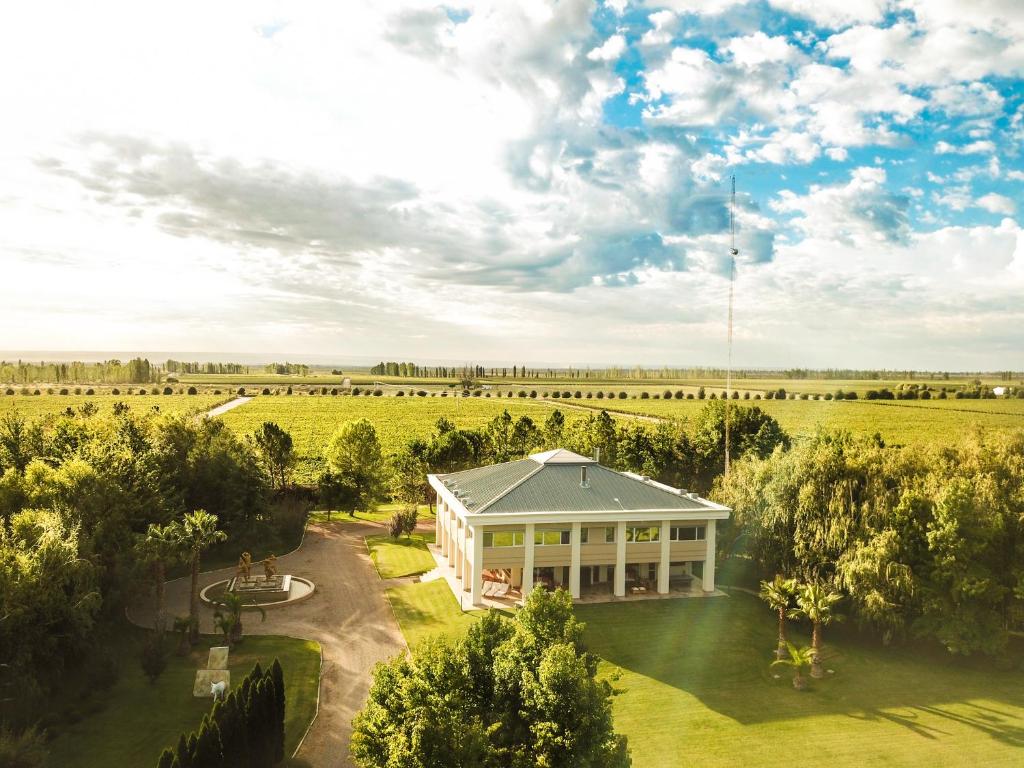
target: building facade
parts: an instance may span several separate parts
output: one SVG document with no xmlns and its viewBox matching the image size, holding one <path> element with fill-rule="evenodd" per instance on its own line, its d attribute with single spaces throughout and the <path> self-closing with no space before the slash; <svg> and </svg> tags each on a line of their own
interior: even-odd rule
<svg viewBox="0 0 1024 768">
<path fill-rule="evenodd" d="M 437 495 L 436 543 L 464 591 L 468 592 L 474 605 L 483 605 L 483 598 L 492 594 L 525 596 L 538 584 L 567 589 L 575 599 L 604 595 L 620 598 L 652 592 L 667 594 L 672 590 L 714 592 L 716 522 L 728 518 L 729 508 L 636 474 L 616 472 L 592 460 L 561 448 L 519 460 L 448 474 L 427 476 Z"/>
</svg>

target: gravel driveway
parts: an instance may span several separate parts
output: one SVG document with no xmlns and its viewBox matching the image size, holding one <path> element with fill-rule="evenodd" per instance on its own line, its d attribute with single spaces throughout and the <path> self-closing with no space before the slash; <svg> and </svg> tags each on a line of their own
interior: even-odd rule
<svg viewBox="0 0 1024 768">
<path fill-rule="evenodd" d="M 298 575 L 312 580 L 317 588 L 312 598 L 290 606 L 267 609 L 265 622 L 249 618 L 245 623 L 246 634 L 275 634 L 315 640 L 321 644 L 323 656 L 319 712 L 297 755 L 316 768 L 331 768 L 354 765 L 348 754 L 352 718 L 366 700 L 374 664 L 406 649 L 406 644 L 384 592 L 384 583 L 380 580 L 366 550 L 363 536 L 382 532 L 381 525 L 342 523 L 309 524 L 301 548 L 277 559 L 278 573 Z M 187 577 L 168 582 L 166 590 L 168 616 L 185 615 L 188 611 L 189 581 Z M 130 618 L 143 626 L 152 626 L 152 601 L 132 611 Z M 234 576 L 234 567 L 201 574 L 200 587 Z M 204 605 L 201 611 L 201 631 L 214 633 L 212 610 Z"/>
</svg>

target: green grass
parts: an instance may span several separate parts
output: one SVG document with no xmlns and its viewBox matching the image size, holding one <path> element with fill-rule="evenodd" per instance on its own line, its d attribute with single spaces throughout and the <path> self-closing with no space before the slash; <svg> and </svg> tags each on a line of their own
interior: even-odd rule
<svg viewBox="0 0 1024 768">
<path fill-rule="evenodd" d="M 475 610 L 463 611 L 445 580 L 440 579 L 386 589 L 386 593 L 409 647 L 414 647 L 425 639 L 434 636 L 459 637 L 465 633 L 470 625 L 482 616 L 483 612 Z M 463 602 L 468 608 L 470 600 L 467 594 Z"/>
<path fill-rule="evenodd" d="M 134 629 L 128 632 L 119 656 L 122 662 L 119 681 L 99 698 L 106 702 L 102 709 L 62 728 L 60 735 L 50 744 L 50 765 L 66 768 L 106 768 L 110 766 L 153 766 L 164 748 L 176 743 L 181 732 L 195 730 L 212 705 L 211 699 L 192 697 L 195 670 L 206 666 L 209 646 L 222 644 L 220 639 L 204 636 L 199 646 L 187 657 L 170 656 L 168 667 L 152 686 L 142 674 L 138 660 L 142 631 Z M 286 755 L 293 752 L 315 714 L 319 678 L 320 648 L 317 642 L 274 636 L 249 636 L 231 652 L 229 665 L 233 685 L 238 685 L 257 659 L 265 669 L 278 657 L 284 670 L 286 689 Z"/>
<path fill-rule="evenodd" d="M 479 428 L 506 409 L 515 417 L 526 414 L 540 424 L 551 412 L 550 407 L 520 398 L 495 398 L 318 396 L 293 396 L 261 396 L 242 406 L 226 413 L 221 418 L 236 431 L 243 434 L 251 433 L 264 421 L 273 421 L 291 433 L 300 459 L 296 474 L 299 482 L 311 482 L 315 477 L 318 461 L 334 433 L 343 422 L 365 417 L 375 426 L 384 454 L 394 452 L 411 438 L 429 438 L 438 419 L 445 416 L 461 428 Z"/>
<path fill-rule="evenodd" d="M 398 503 L 379 504 L 373 511 L 358 511 L 353 515 L 335 511 L 331 513 L 329 519 L 327 511 L 319 510 L 310 512 L 308 518 L 309 522 L 324 523 L 364 523 L 369 522 L 384 525 L 394 513 L 404 508 L 404 504 Z M 425 521 L 430 522 L 434 520 L 436 516 L 434 510 L 426 505 L 420 505 L 417 509 L 418 518 L 421 522 Z"/>
<path fill-rule="evenodd" d="M 577 615 L 586 625 L 585 639 L 589 649 L 600 656 L 599 676 L 614 686 L 613 710 L 617 730 L 628 737 L 635 768 L 658 768 L 699 764 L 710 766 L 790 766 L 801 761 L 835 767 L 873 765 L 906 766 L 1019 765 L 1024 743 L 1024 673 L 996 671 L 987 660 L 959 661 L 947 656 L 868 644 L 826 630 L 826 667 L 835 671 L 803 694 L 792 690 L 789 670 L 770 666 L 775 639 L 774 617 L 757 598 L 735 591 L 728 598 L 659 600 L 577 606 Z M 457 637 L 473 620 L 473 614 L 463 615 L 445 583 L 433 582 L 388 590 L 407 641 L 413 645 L 436 633 Z M 806 644 L 808 636 L 791 626 L 791 638 Z"/>
<path fill-rule="evenodd" d="M 206 411 L 230 399 L 230 396 L 206 394 L 192 395 L 151 395 L 123 394 L 119 395 L 101 394 L 91 396 L 85 395 L 51 395 L 43 394 L 38 396 L 0 395 L 0 415 L 16 411 L 29 420 L 60 413 L 69 408 L 77 410 L 88 401 L 96 405 L 100 414 L 109 413 L 114 403 L 122 401 L 136 411 L 144 411 L 156 407 L 163 413 L 184 413 L 195 410 Z"/>
<path fill-rule="evenodd" d="M 435 567 L 435 562 L 426 545 L 434 542 L 434 533 L 416 534 L 396 540 L 387 535 L 370 536 L 365 539 L 370 555 L 379 575 L 383 579 L 390 579 L 416 575 L 427 572 Z"/>
</svg>

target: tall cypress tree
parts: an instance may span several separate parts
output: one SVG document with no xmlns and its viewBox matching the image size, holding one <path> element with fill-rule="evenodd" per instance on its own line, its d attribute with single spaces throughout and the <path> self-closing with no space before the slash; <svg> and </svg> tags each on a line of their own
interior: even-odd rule
<svg viewBox="0 0 1024 768">
<path fill-rule="evenodd" d="M 197 739 L 197 745 L 194 759 L 193 768 L 223 768 L 223 751 L 218 726 L 210 719 L 208 715 L 204 715 Z"/>
<path fill-rule="evenodd" d="M 189 745 L 188 738 L 184 733 L 180 735 L 176 750 L 176 756 L 181 768 L 192 768 L 192 751 Z"/>
<path fill-rule="evenodd" d="M 174 752 L 170 749 L 165 749 L 161 755 L 158 762 L 158 768 L 172 768 L 175 757 Z"/>
<path fill-rule="evenodd" d="M 246 745 L 246 736 L 235 693 L 231 692 L 225 699 L 220 707 L 215 707 L 213 717 L 220 730 L 225 768 L 248 768 L 248 759 Z"/>
<path fill-rule="evenodd" d="M 286 703 L 283 670 L 279 661 L 276 657 L 269 673 L 274 689 L 275 712 L 274 710 L 276 741 L 274 755 L 275 762 L 279 762 L 284 759 L 285 741 L 285 725 Z"/>
<path fill-rule="evenodd" d="M 248 697 L 245 706 L 245 714 L 249 759 L 249 765 L 255 768 L 260 768 L 267 764 L 264 757 L 266 753 L 266 726 L 262 713 L 263 709 L 259 695 L 259 682 L 253 681 L 249 688 Z"/>
</svg>

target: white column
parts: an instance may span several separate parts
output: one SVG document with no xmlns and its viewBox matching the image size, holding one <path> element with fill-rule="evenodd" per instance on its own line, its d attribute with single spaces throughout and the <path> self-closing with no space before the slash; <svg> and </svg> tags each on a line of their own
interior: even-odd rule
<svg viewBox="0 0 1024 768">
<path fill-rule="evenodd" d="M 614 576 L 614 595 L 620 597 L 625 596 L 626 535 L 625 534 L 626 528 L 625 521 L 618 521 L 616 527 L 616 564 Z"/>
<path fill-rule="evenodd" d="M 570 539 L 571 553 L 570 570 L 569 589 L 572 599 L 580 599 L 580 572 L 581 550 L 581 522 L 573 522 L 571 525 L 571 534 Z"/>
<path fill-rule="evenodd" d="M 715 560 L 716 538 L 716 520 L 712 519 L 707 521 L 706 530 L 706 552 L 703 573 L 702 587 L 704 592 L 713 592 L 715 588 Z"/>
<path fill-rule="evenodd" d="M 483 536 L 483 532 L 481 527 L 474 527 L 471 531 L 472 550 L 471 575 L 472 580 L 470 589 L 471 593 L 471 601 L 473 605 L 482 605 Z"/>
<path fill-rule="evenodd" d="M 660 595 L 669 593 L 670 577 L 670 520 L 663 520 L 661 525 L 660 538 L 660 561 L 658 575 L 657 591 Z"/>
<path fill-rule="evenodd" d="M 471 548 L 473 545 L 470 528 L 465 524 L 463 531 L 463 548 L 462 552 L 463 560 L 462 578 L 463 582 L 463 591 L 469 591 L 472 572 L 472 567 L 470 559 L 471 553 Z"/>
<path fill-rule="evenodd" d="M 535 523 L 527 523 L 525 526 L 524 543 L 524 568 L 523 572 L 521 592 L 524 598 L 531 592 L 533 588 Z"/>
<path fill-rule="evenodd" d="M 511 584 L 512 588 L 518 588 L 522 586 L 523 568 L 519 567 L 513 567 L 510 574 Z"/>
<path fill-rule="evenodd" d="M 449 543 L 448 558 L 449 565 L 454 567 L 457 550 L 458 519 L 454 510 L 450 509 L 448 513 Z"/>
<path fill-rule="evenodd" d="M 443 557 L 447 554 L 447 547 L 446 512 L 443 501 L 438 494 L 436 505 L 436 523 L 435 542 L 440 548 L 440 552 Z"/>
<path fill-rule="evenodd" d="M 461 519 L 457 519 L 456 522 L 457 527 L 455 539 L 455 554 L 454 558 L 455 574 L 456 578 L 463 578 L 463 567 L 465 559 L 464 555 L 465 539 L 464 530 L 465 532 L 464 524 Z"/>
</svg>

